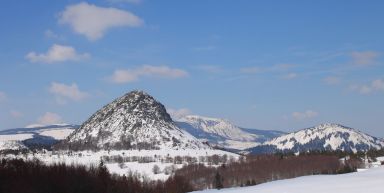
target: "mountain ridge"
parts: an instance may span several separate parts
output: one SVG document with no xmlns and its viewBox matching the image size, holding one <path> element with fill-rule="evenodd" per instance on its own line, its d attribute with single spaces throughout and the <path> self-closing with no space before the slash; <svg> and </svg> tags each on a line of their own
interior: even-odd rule
<svg viewBox="0 0 384 193">
<path fill-rule="evenodd" d="M 300 152 L 317 150 L 320 151 L 335 151 L 339 150 L 349 152 L 367 151 L 371 149 L 379 149 L 384 147 L 384 142 L 383 140 L 364 133 L 359 130 L 336 123 L 324 123 L 316 126 L 303 129 L 274 138 L 258 146 L 249 149 L 250 152 L 255 153 L 271 153 L 279 151 L 288 152 Z"/>
<path fill-rule="evenodd" d="M 197 115 L 187 115 L 177 120 L 176 123 L 179 127 L 185 130 L 190 133 L 197 138 L 201 140 L 206 141 L 211 144 L 228 150 L 235 151 L 242 150 L 247 148 L 252 147 L 265 141 L 273 137 L 279 136 L 281 134 L 275 131 L 259 130 L 253 129 L 253 131 L 246 131 L 248 130 L 237 126 L 233 124 L 229 121 L 225 119 L 208 117 Z"/>
</svg>

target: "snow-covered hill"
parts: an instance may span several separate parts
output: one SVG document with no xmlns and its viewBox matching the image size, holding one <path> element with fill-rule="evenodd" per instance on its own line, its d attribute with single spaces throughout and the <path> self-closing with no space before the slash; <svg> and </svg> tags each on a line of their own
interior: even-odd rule
<svg viewBox="0 0 384 193">
<path fill-rule="evenodd" d="M 87 121 L 82 124 L 80 128 L 73 133 L 61 144 L 59 148 L 78 150 L 85 149 L 209 149 L 210 147 L 204 144 L 188 133 L 176 126 L 168 113 L 162 104 L 155 100 L 153 97 L 142 91 L 132 91 L 117 99 L 105 106 L 90 117 Z"/>
<path fill-rule="evenodd" d="M 224 189 L 218 190 L 208 190 L 193 192 L 196 193 L 239 193 L 237 192 L 246 193 L 254 193 L 258 192 L 263 193 L 309 193 L 307 192 L 316 193 L 382 193 L 383 191 L 382 185 L 384 177 L 384 167 L 380 167 L 365 171 L 338 175 L 326 175 L 308 176 L 291 179 L 275 181 L 254 186 Z"/>
<path fill-rule="evenodd" d="M 352 152 L 362 151 L 366 151 L 373 148 L 378 149 L 384 147 L 384 142 L 379 139 L 364 133 L 358 130 L 347 127 L 337 124 L 321 124 L 321 125 L 291 133 L 278 137 L 264 143 L 264 144 L 251 149 L 251 152 L 256 153 L 271 152 L 278 151 L 282 151 L 301 152 L 311 150 L 338 150 Z"/>
<path fill-rule="evenodd" d="M 274 131 L 261 130 L 251 129 L 244 129 L 239 127 L 224 119 L 216 118 L 205 117 L 196 115 L 188 115 L 177 120 L 176 124 L 181 128 L 187 131 L 200 140 L 209 142 L 211 144 L 216 145 L 223 148 L 230 149 L 242 150 L 259 144 L 267 140 L 273 138 L 270 136 L 276 137 L 281 135 L 281 133 Z"/>
<path fill-rule="evenodd" d="M 0 150 L 4 150 L 11 149 L 11 150 L 26 149 L 29 147 L 43 146 L 48 147 L 67 137 L 71 133 L 78 127 L 77 125 L 63 124 L 55 124 L 51 125 L 38 125 L 22 128 L 9 129 L 0 131 Z"/>
</svg>

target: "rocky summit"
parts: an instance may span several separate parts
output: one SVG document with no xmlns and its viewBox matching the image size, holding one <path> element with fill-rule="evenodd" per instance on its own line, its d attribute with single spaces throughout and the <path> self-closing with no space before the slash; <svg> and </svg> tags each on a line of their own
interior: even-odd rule
<svg viewBox="0 0 384 193">
<path fill-rule="evenodd" d="M 194 149 L 209 148 L 194 137 L 176 126 L 163 105 L 157 101 L 150 95 L 142 91 L 132 91 L 106 105 L 95 113 L 64 141 L 56 147 L 76 150 L 89 149 L 93 149 L 97 150 L 102 149 Z"/>
</svg>

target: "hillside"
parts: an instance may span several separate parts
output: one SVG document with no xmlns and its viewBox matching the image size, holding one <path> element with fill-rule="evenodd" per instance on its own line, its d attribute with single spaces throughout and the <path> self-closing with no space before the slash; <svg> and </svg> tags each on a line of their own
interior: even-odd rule
<svg viewBox="0 0 384 193">
<path fill-rule="evenodd" d="M 188 133 L 176 126 L 170 116 L 166 111 L 165 107 L 151 96 L 142 91 L 133 91 L 128 93 L 108 104 L 96 112 L 86 121 L 62 143 L 57 147 L 61 148 L 74 150 L 89 149 L 98 150 L 103 149 L 210 149 L 205 145 Z"/>
<path fill-rule="evenodd" d="M 265 142 L 263 144 L 250 149 L 248 150 L 253 153 L 272 153 L 277 151 L 290 152 L 301 152 L 317 150 L 324 151 L 337 151 L 335 150 L 350 152 L 367 151 L 370 149 L 379 149 L 384 147 L 384 142 L 377 138 L 364 133 L 356 129 L 351 128 L 338 124 L 322 124 L 314 127 L 304 129 L 281 136 Z"/>
</svg>

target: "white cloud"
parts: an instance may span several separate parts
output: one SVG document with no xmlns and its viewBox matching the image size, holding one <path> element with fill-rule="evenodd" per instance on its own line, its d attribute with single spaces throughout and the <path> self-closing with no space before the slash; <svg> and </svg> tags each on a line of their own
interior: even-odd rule
<svg viewBox="0 0 384 193">
<path fill-rule="evenodd" d="M 111 82 L 116 83 L 127 83 L 137 81 L 142 77 L 149 77 L 166 78 L 171 79 L 180 78 L 188 76 L 187 72 L 183 70 L 174 68 L 171 68 L 167 66 L 158 66 L 144 65 L 138 68 L 122 70 L 123 69 L 116 70 L 111 77 L 108 78 Z"/>
<path fill-rule="evenodd" d="M 7 95 L 3 92 L 0 91 L 0 102 L 2 102 L 6 100 L 7 99 Z"/>
<path fill-rule="evenodd" d="M 282 77 L 285 78 L 283 79 L 289 80 L 297 78 L 298 75 L 295 73 L 290 73 Z"/>
<path fill-rule="evenodd" d="M 45 114 L 38 118 L 38 120 L 37 124 L 42 125 L 49 125 L 54 124 L 63 123 L 63 120 L 61 116 L 55 113 L 50 112 L 46 112 Z"/>
<path fill-rule="evenodd" d="M 313 110 L 308 110 L 304 112 L 294 112 L 293 111 L 292 116 L 295 120 L 302 121 L 300 120 L 310 119 L 315 117 L 318 116 L 318 112 L 312 111 Z"/>
<path fill-rule="evenodd" d="M 352 52 L 351 55 L 352 59 L 354 64 L 361 66 L 366 66 L 371 65 L 375 63 L 377 58 L 379 55 L 379 53 L 378 52 L 370 51 L 366 51 L 362 52 Z"/>
<path fill-rule="evenodd" d="M 123 10 L 114 8 L 109 8 L 99 7 L 95 5 L 86 3 L 87 2 L 82 2 L 77 4 L 68 6 L 66 8 L 59 16 L 59 23 L 69 25 L 75 33 L 81 34 L 86 36 L 89 40 L 93 41 L 102 38 L 104 35 L 110 28 L 127 26 L 128 27 L 138 27 L 143 25 L 143 21 L 139 17 L 128 11 Z"/>
<path fill-rule="evenodd" d="M 24 115 L 20 112 L 15 110 L 11 110 L 10 113 L 11 117 L 16 118 L 20 118 Z"/>
<path fill-rule="evenodd" d="M 68 85 L 60 83 L 52 82 L 50 86 L 49 91 L 51 93 L 56 96 L 56 101 L 60 104 L 65 104 L 67 100 L 80 101 L 88 97 L 90 95 L 86 92 L 80 91 L 76 83 L 71 84 L 73 85 Z"/>
<path fill-rule="evenodd" d="M 189 109 L 185 108 L 177 109 L 168 108 L 170 109 L 167 109 L 168 114 L 169 113 L 173 120 L 178 120 L 188 115 L 191 115 L 192 113 Z"/>
<path fill-rule="evenodd" d="M 341 81 L 340 77 L 333 76 L 330 76 L 326 77 L 322 80 L 327 84 L 332 85 L 336 85 L 340 83 Z"/>
<path fill-rule="evenodd" d="M 378 79 L 374 80 L 366 85 L 351 85 L 350 88 L 353 91 L 359 92 L 361 94 L 370 94 L 374 92 L 384 91 L 384 79 Z"/>
<path fill-rule="evenodd" d="M 47 53 L 40 54 L 33 52 L 27 53 L 26 57 L 29 61 L 34 63 L 38 62 L 47 63 L 52 63 L 70 61 L 77 61 L 91 57 L 88 53 L 78 54 L 74 48 L 70 46 L 67 46 L 55 44 L 47 51 Z"/>
</svg>

